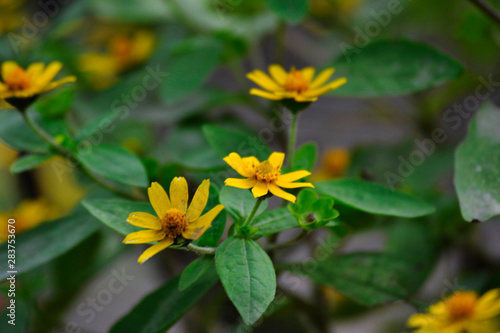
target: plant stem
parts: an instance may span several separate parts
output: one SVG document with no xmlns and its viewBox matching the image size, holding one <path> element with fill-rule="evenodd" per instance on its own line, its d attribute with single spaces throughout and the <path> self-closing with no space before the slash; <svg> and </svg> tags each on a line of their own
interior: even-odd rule
<svg viewBox="0 0 500 333">
<path fill-rule="evenodd" d="M 289 135 L 287 154 L 288 156 L 288 164 L 291 168 L 293 161 L 295 150 L 296 135 L 297 131 L 298 113 L 296 113 L 292 112 L 292 120 Z"/>
<path fill-rule="evenodd" d="M 187 248 L 194 252 L 201 254 L 214 255 L 216 252 L 217 248 L 209 247 L 200 247 L 191 243 L 187 245 Z"/>
<path fill-rule="evenodd" d="M 60 154 L 65 155 L 69 152 L 67 150 L 54 140 L 52 136 L 51 135 L 47 133 L 34 122 L 28 115 L 26 111 L 22 112 L 21 113 L 25 121 L 32 130 L 52 147 L 56 149 Z"/>
<path fill-rule="evenodd" d="M 500 24 L 500 14 L 490 5 L 485 1 L 483 0 L 468 0 L 475 5 L 481 10 L 488 16 L 498 24 Z"/>
<path fill-rule="evenodd" d="M 261 204 L 264 199 L 262 197 L 258 197 L 260 198 L 257 198 L 256 202 L 249 216 L 245 222 L 244 221 L 243 227 L 248 226 L 250 225 L 259 208 Z"/>
<path fill-rule="evenodd" d="M 283 20 L 279 20 L 276 32 L 276 63 L 281 64 L 284 66 L 285 59 L 286 43 L 286 28 L 287 28 L 286 24 Z"/>
</svg>

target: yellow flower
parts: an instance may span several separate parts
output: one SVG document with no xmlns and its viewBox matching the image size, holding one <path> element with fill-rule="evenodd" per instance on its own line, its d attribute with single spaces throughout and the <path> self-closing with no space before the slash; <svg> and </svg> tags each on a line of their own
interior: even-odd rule
<svg viewBox="0 0 500 333">
<path fill-rule="evenodd" d="M 351 155 L 349 151 L 345 149 L 341 148 L 334 148 L 329 150 L 324 154 L 320 168 L 310 177 L 314 181 L 326 180 L 338 178 L 342 177 L 345 173 L 349 166 L 351 162 Z"/>
<path fill-rule="evenodd" d="M 473 291 L 457 291 L 444 300 L 430 306 L 426 314 L 416 314 L 410 317 L 407 326 L 417 328 L 416 333 L 460 333 L 464 332 L 471 333 L 490 333 L 495 332 L 498 328 L 492 319 L 500 314 L 500 289 L 494 289 L 484 294 L 482 297 L 478 297 L 477 293 Z"/>
<path fill-rule="evenodd" d="M 43 63 L 33 63 L 25 70 L 13 61 L 7 61 L 2 64 L 1 73 L 3 82 L 0 82 L 0 98 L 5 100 L 10 103 L 12 99 L 21 99 L 34 97 L 42 93 L 47 92 L 56 88 L 63 84 L 76 81 L 75 76 L 69 76 L 57 81 L 52 81 L 62 67 L 61 62 L 53 62 L 46 67 Z"/>
<path fill-rule="evenodd" d="M 147 243 L 158 241 L 156 244 L 148 248 L 137 260 L 141 264 L 162 250 L 172 245 L 177 237 L 181 236 L 186 239 L 194 240 L 199 238 L 210 226 L 215 217 L 221 212 L 224 207 L 223 205 L 218 205 L 203 215 L 201 215 L 208 201 L 210 182 L 209 180 L 204 180 L 197 190 L 188 208 L 188 186 L 185 178 L 181 177 L 177 177 L 172 180 L 170 187 L 170 198 L 160 184 L 154 182 L 148 190 L 149 199 L 156 213 L 157 217 L 144 212 L 133 212 L 128 216 L 127 221 L 129 224 L 140 227 L 150 229 L 134 232 L 126 236 L 123 242 L 127 244 L 136 244 Z"/>
<path fill-rule="evenodd" d="M 327 68 L 321 72 L 315 78 L 315 69 L 312 67 L 308 67 L 301 70 L 296 70 L 293 66 L 289 72 L 286 72 L 281 65 L 274 64 L 269 66 L 269 70 L 270 76 L 259 69 L 247 74 L 247 78 L 251 80 L 266 90 L 262 90 L 254 88 L 250 90 L 250 94 L 255 95 L 272 100 L 293 99 L 298 102 L 312 102 L 317 100 L 319 96 L 323 95 L 332 90 L 336 89 L 347 82 L 346 78 L 340 78 L 331 82 L 326 83 L 335 72 L 334 68 Z"/>
<path fill-rule="evenodd" d="M 241 158 L 239 154 L 235 153 L 230 154 L 223 160 L 242 176 L 247 178 L 245 179 L 227 178 L 224 185 L 228 186 L 251 190 L 255 198 L 265 196 L 269 191 L 276 196 L 280 197 L 291 202 L 295 202 L 296 198 L 295 196 L 282 190 L 281 188 L 315 187 L 310 183 L 303 182 L 297 183 L 293 182 L 310 175 L 310 172 L 304 170 L 296 171 L 286 174 L 281 174 L 281 168 L 285 157 L 284 153 L 273 152 L 266 161 L 261 162 L 254 156 Z"/>
<path fill-rule="evenodd" d="M 0 0 L 0 35 L 7 32 L 12 31 L 22 26 L 23 22 L 23 13 L 20 8 L 24 0 Z"/>
</svg>

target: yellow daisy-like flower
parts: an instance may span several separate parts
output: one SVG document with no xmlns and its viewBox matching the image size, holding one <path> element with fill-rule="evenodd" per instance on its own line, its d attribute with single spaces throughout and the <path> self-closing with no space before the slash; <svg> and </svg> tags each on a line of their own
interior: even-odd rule
<svg viewBox="0 0 500 333">
<path fill-rule="evenodd" d="M 148 229 L 134 232 L 126 236 L 122 243 L 131 244 L 135 244 L 148 243 L 158 241 L 156 244 L 148 248 L 137 260 L 141 264 L 159 252 L 173 244 L 176 238 L 180 236 L 186 239 L 196 240 L 210 227 L 212 222 L 219 213 L 223 210 L 224 206 L 219 204 L 203 215 L 201 215 L 208 201 L 210 182 L 209 180 L 204 180 L 197 190 L 188 208 L 188 186 L 185 178 L 181 177 L 177 177 L 172 180 L 170 187 L 170 198 L 161 185 L 155 182 L 151 186 L 148 190 L 149 199 L 155 211 L 157 216 L 152 215 L 144 212 L 133 212 L 127 217 L 127 222 L 132 225 Z"/>
<path fill-rule="evenodd" d="M 251 80 L 266 90 L 263 90 L 254 88 L 250 90 L 250 94 L 259 96 L 267 99 L 274 100 L 293 99 L 298 102 L 312 102 L 317 100 L 319 96 L 323 95 L 341 86 L 347 82 L 346 78 L 340 78 L 331 82 L 327 83 L 335 71 L 334 68 L 328 68 L 322 71 L 315 77 L 316 70 L 312 67 L 307 67 L 301 70 L 296 70 L 293 66 L 289 72 L 286 72 L 281 65 L 273 64 L 268 67 L 270 76 L 260 70 L 255 70 L 247 74 L 247 78 Z"/>
<path fill-rule="evenodd" d="M 496 323 L 492 319 L 500 315 L 500 289 L 494 289 L 479 297 L 477 293 L 473 291 L 457 291 L 444 300 L 430 306 L 426 314 L 415 314 L 408 319 L 408 327 L 418 328 L 414 333 L 488 333 L 497 332 L 498 328 Z"/>
<path fill-rule="evenodd" d="M 53 82 L 54 78 L 62 68 L 61 62 L 53 62 L 47 66 L 42 63 L 33 63 L 25 70 L 13 61 L 7 61 L 2 64 L 1 73 L 3 82 L 0 82 L 0 98 L 5 100 L 10 103 L 12 99 L 19 99 L 30 98 L 54 89 L 66 83 L 76 81 L 76 77 L 70 76 Z"/>
<path fill-rule="evenodd" d="M 292 202 L 296 202 L 296 196 L 282 190 L 281 188 L 315 187 L 310 183 L 304 182 L 293 182 L 312 174 L 308 171 L 304 170 L 296 171 L 286 174 L 281 174 L 281 169 L 285 157 L 284 153 L 273 152 L 266 161 L 261 162 L 254 156 L 241 158 L 239 154 L 235 153 L 230 154 L 223 160 L 242 176 L 247 178 L 245 179 L 227 178 L 224 185 L 244 189 L 251 189 L 255 198 L 264 196 L 270 192 L 276 196 Z"/>
</svg>

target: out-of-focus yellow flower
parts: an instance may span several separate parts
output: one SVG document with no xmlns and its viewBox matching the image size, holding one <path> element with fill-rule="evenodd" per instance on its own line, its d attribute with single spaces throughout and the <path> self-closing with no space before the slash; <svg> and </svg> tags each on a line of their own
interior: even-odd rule
<svg viewBox="0 0 500 333">
<path fill-rule="evenodd" d="M 223 209 L 224 205 L 218 205 L 203 215 L 201 215 L 208 201 L 210 182 L 209 180 L 204 180 L 197 190 L 188 208 L 188 186 L 185 178 L 181 177 L 177 177 L 172 180 L 170 187 L 170 198 L 161 185 L 155 182 L 151 186 L 148 190 L 149 199 L 155 211 L 157 216 L 152 215 L 144 212 L 133 212 L 128 216 L 127 221 L 129 224 L 151 230 L 142 230 L 127 235 L 123 242 L 127 244 L 138 244 L 159 241 L 155 244 L 142 253 L 138 260 L 141 264 L 162 250 L 172 245 L 177 237 L 181 236 L 186 239 L 198 239 L 211 225 L 213 220 Z"/>
<path fill-rule="evenodd" d="M 273 152 L 266 161 L 260 162 L 257 158 L 253 156 L 242 158 L 236 153 L 231 153 L 223 160 L 232 167 L 237 172 L 247 179 L 227 178 L 224 185 L 244 189 L 250 189 L 255 198 L 261 197 L 267 195 L 269 191 L 274 195 L 292 202 L 296 202 L 296 197 L 280 188 L 291 188 L 314 187 L 311 183 L 303 182 L 294 182 L 300 179 L 309 176 L 311 172 L 304 170 L 296 171 L 286 174 L 281 174 L 281 169 L 285 157 L 284 153 Z"/>
<path fill-rule="evenodd" d="M 324 155 L 321 164 L 319 168 L 311 177 L 312 181 L 328 180 L 342 177 L 345 173 L 350 165 L 351 161 L 351 155 L 349 151 L 343 148 L 336 148 L 328 150 Z"/>
<path fill-rule="evenodd" d="M 0 35 L 7 32 L 12 31 L 20 27 L 23 23 L 22 16 L 22 12 L 20 8 L 24 0 L 0 0 Z"/>
<path fill-rule="evenodd" d="M 498 330 L 497 324 L 492 320 L 500 314 L 500 289 L 495 289 L 485 293 L 481 298 L 475 291 L 457 291 L 447 298 L 430 306 L 425 314 L 415 314 L 409 318 L 408 323 L 409 327 L 417 328 L 416 333 L 492 333 Z"/>
<path fill-rule="evenodd" d="M 1 142 L 0 143 L 0 168 L 4 169 L 8 169 L 11 165 L 16 159 L 19 153 L 16 151 L 5 145 Z"/>
<path fill-rule="evenodd" d="M 0 82 L 0 98 L 5 99 L 9 104 L 14 99 L 22 99 L 34 97 L 42 93 L 47 92 L 56 88 L 63 84 L 76 81 L 76 77 L 70 76 L 53 82 L 54 78 L 62 68 L 61 62 L 53 62 L 46 67 L 43 63 L 33 63 L 25 70 L 13 61 L 7 61 L 2 64 L 1 73 L 3 82 Z"/>
<path fill-rule="evenodd" d="M 87 53 L 82 55 L 79 61 L 81 70 L 88 73 L 92 82 L 97 89 L 104 89 L 115 83 L 119 80 L 119 74 L 128 70 L 144 62 L 150 57 L 153 52 L 155 44 L 155 36 L 150 31 L 144 30 L 140 30 L 129 34 L 121 33 L 115 34 L 108 39 L 105 52 L 101 53 Z"/>
<path fill-rule="evenodd" d="M 298 102 L 312 102 L 317 100 L 319 96 L 323 95 L 341 86 L 347 82 L 346 78 L 340 78 L 331 82 L 327 83 L 335 71 L 334 68 L 327 68 L 315 76 L 316 69 L 312 67 L 308 67 L 301 70 L 296 70 L 293 66 L 289 72 L 286 72 L 281 65 L 273 64 L 268 67 L 270 76 L 260 70 L 255 70 L 247 74 L 247 78 L 251 80 L 266 90 L 251 88 L 250 94 L 259 96 L 267 99 L 274 100 L 293 99 Z"/>
<path fill-rule="evenodd" d="M 20 203 L 20 204 L 17 208 L 10 212 L 0 212 L 0 241 L 6 241 L 8 234 L 8 219 L 15 219 L 15 227 L 16 235 L 25 231 L 33 228 L 44 222 L 51 220 L 57 217 L 58 213 L 56 209 L 48 204 L 45 199 L 38 199 L 34 200 L 26 200 Z"/>
</svg>

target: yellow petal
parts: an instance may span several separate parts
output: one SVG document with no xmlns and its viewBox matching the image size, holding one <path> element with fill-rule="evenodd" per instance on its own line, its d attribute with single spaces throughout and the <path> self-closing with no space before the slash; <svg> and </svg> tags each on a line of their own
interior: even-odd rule
<svg viewBox="0 0 500 333">
<path fill-rule="evenodd" d="M 292 182 L 308 176 L 312 174 L 308 171 L 304 170 L 298 170 L 300 171 L 296 171 L 285 174 L 283 174 L 278 177 L 278 181 L 283 182 Z"/>
<path fill-rule="evenodd" d="M 6 78 L 15 70 L 20 67 L 16 62 L 12 61 L 6 61 L 2 63 L 2 69 L 1 71 L 3 80 L 5 83 Z"/>
<path fill-rule="evenodd" d="M 159 252 L 163 250 L 173 244 L 174 240 L 171 238 L 165 238 L 165 239 L 150 247 L 142 253 L 140 257 L 138 259 L 138 263 L 142 264 L 148 260 L 150 258 Z"/>
<path fill-rule="evenodd" d="M 76 77 L 74 76 L 70 76 L 66 77 L 57 81 L 51 82 L 44 87 L 41 92 L 47 92 L 56 88 L 66 83 L 75 82 L 76 82 Z"/>
<path fill-rule="evenodd" d="M 294 188 L 309 187 L 314 188 L 314 185 L 310 183 L 304 182 L 297 182 L 295 183 L 291 182 L 287 182 L 279 181 L 279 180 L 275 182 L 276 185 L 283 188 Z"/>
<path fill-rule="evenodd" d="M 478 301 L 476 312 L 476 318 L 482 320 L 492 318 L 498 316 L 500 313 L 500 289 L 493 289 L 484 294 Z"/>
<path fill-rule="evenodd" d="M 242 176 L 245 177 L 252 177 L 254 174 L 247 169 L 243 159 L 241 158 L 239 154 L 235 153 L 231 153 L 223 159 L 227 164 Z"/>
<path fill-rule="evenodd" d="M 32 63 L 34 64 L 29 65 L 26 71 L 31 76 L 32 80 L 37 80 L 38 77 L 43 73 L 45 66 L 45 64 L 43 63 Z"/>
<path fill-rule="evenodd" d="M 293 98 L 298 102 L 313 102 L 317 100 L 319 98 L 315 97 L 307 97 L 298 94 Z"/>
<path fill-rule="evenodd" d="M 188 201 L 188 187 L 186 179 L 183 177 L 177 177 L 172 180 L 170 187 L 170 197 L 171 203 L 173 208 L 179 209 L 182 213 L 186 213 Z"/>
<path fill-rule="evenodd" d="M 243 164 L 246 171 L 250 174 L 254 175 L 256 167 L 260 164 L 260 162 L 256 157 L 252 156 L 248 157 L 246 157 L 242 158 Z"/>
<path fill-rule="evenodd" d="M 257 182 L 258 181 L 252 178 L 243 179 L 229 178 L 225 180 L 225 185 L 242 189 L 249 189 L 253 187 L 254 187 Z"/>
<path fill-rule="evenodd" d="M 217 205 L 194 222 L 189 224 L 189 225 L 185 232 L 182 234 L 184 238 L 189 239 L 198 239 L 211 225 L 216 216 L 224 209 L 224 205 Z"/>
<path fill-rule="evenodd" d="M 263 88 L 267 90 L 274 91 L 280 91 L 285 90 L 280 85 L 273 80 L 273 79 L 263 72 L 259 70 L 255 70 L 252 72 L 247 74 L 247 78 L 251 80 Z"/>
<path fill-rule="evenodd" d="M 33 83 L 38 87 L 43 88 L 47 85 L 48 85 L 61 69 L 62 67 L 62 63 L 55 61 L 54 61 L 47 66 L 45 70 L 37 79 L 38 80 Z"/>
<path fill-rule="evenodd" d="M 278 197 L 282 198 L 293 203 L 296 201 L 296 197 L 293 195 L 289 193 L 284 191 L 276 185 L 274 184 L 270 184 L 269 187 L 270 192 L 274 195 Z"/>
<path fill-rule="evenodd" d="M 432 324 L 434 321 L 433 317 L 429 315 L 425 314 L 416 314 L 414 315 L 413 315 L 408 319 L 407 324 L 410 327 L 424 327 Z"/>
<path fill-rule="evenodd" d="M 136 244 L 147 243 L 161 240 L 165 237 L 165 233 L 163 231 L 159 230 L 143 230 L 135 232 L 134 232 L 127 235 L 125 239 L 124 238 L 123 243 L 128 244 Z"/>
<path fill-rule="evenodd" d="M 206 179 L 202 183 L 198 188 L 188 208 L 186 216 L 189 222 L 191 222 L 199 218 L 207 204 L 208 199 L 209 195 L 210 180 Z"/>
<path fill-rule="evenodd" d="M 283 99 L 283 97 L 275 94 L 258 89 L 254 88 L 253 87 L 250 91 L 250 94 L 272 100 L 279 100 Z"/>
<path fill-rule="evenodd" d="M 268 70 L 271 75 L 271 76 L 279 85 L 284 86 L 285 83 L 288 75 L 281 65 L 275 64 L 268 66 Z"/>
<path fill-rule="evenodd" d="M 132 212 L 134 213 L 130 213 L 126 221 L 130 224 L 136 226 L 143 228 L 158 230 L 162 229 L 162 227 L 161 220 L 155 216 L 152 215 L 144 212 Z"/>
<path fill-rule="evenodd" d="M 322 95 L 332 90 L 334 90 L 341 86 L 347 82 L 347 78 L 340 78 L 320 88 L 312 90 L 309 90 L 303 93 L 302 96 L 309 97 L 321 96 Z"/>
<path fill-rule="evenodd" d="M 282 167 L 285 156 L 285 154 L 283 153 L 277 152 L 273 152 L 268 159 L 268 160 L 273 166 L 277 168 L 281 168 Z"/>
<path fill-rule="evenodd" d="M 154 209 L 157 215 L 160 219 L 163 218 L 167 210 L 171 209 L 171 203 L 168 196 L 165 191 L 163 187 L 157 182 L 153 182 L 148 189 L 148 194 L 150 202 Z"/>
<path fill-rule="evenodd" d="M 303 69 L 302 68 L 301 73 L 305 80 L 309 83 L 313 80 L 315 72 L 315 68 L 311 67 L 307 67 Z"/>
<path fill-rule="evenodd" d="M 319 73 L 319 74 L 311 83 L 309 87 L 310 91 L 317 88 L 321 86 L 328 81 L 333 74 L 334 74 L 335 70 L 334 68 L 327 68 Z"/>
<path fill-rule="evenodd" d="M 253 188 L 252 189 L 252 194 L 253 194 L 255 198 L 261 197 L 267 194 L 269 190 L 269 184 L 267 183 L 261 182 L 257 182 Z"/>
</svg>

